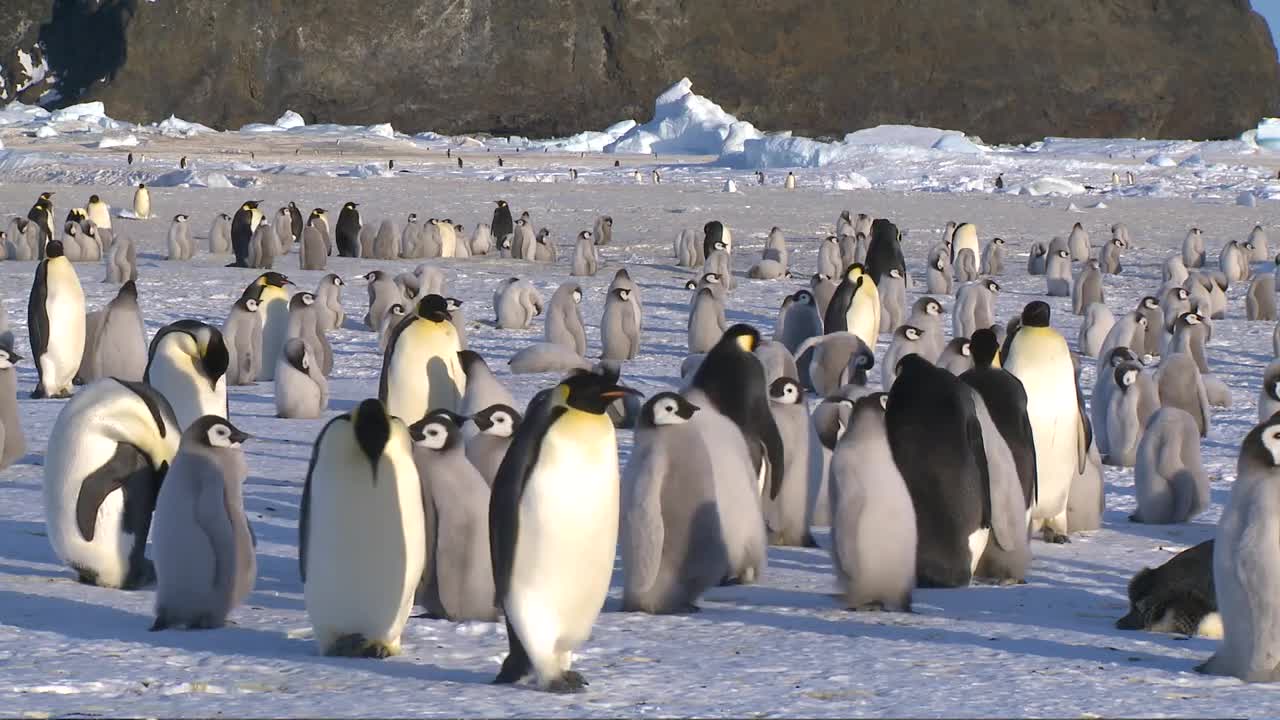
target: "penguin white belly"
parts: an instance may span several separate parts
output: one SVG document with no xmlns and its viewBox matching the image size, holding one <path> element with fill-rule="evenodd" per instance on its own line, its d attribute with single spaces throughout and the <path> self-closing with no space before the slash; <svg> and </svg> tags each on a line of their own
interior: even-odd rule
<svg viewBox="0 0 1280 720">
<path fill-rule="evenodd" d="M 174 411 L 179 427 L 184 429 L 195 420 L 206 414 L 225 416 L 227 409 L 225 374 L 213 389 L 195 366 L 191 357 L 169 344 L 162 344 L 152 361 L 149 373 L 149 384 L 162 394 L 168 400 Z"/>
<path fill-rule="evenodd" d="M 571 651 L 585 642 L 606 598 L 614 564 L 618 532 L 620 483 L 616 443 L 612 425 L 606 416 L 594 416 L 572 410 L 554 424 L 541 445 L 538 461 L 529 478 L 520 502 L 519 519 L 510 588 L 506 602 L 508 612 L 522 639 L 532 647 L 539 641 L 554 643 L 554 648 L 530 647 L 530 653 Z"/>
<path fill-rule="evenodd" d="M 451 230 L 445 230 L 440 233 L 441 249 L 441 257 L 451 258 L 456 256 L 456 234 Z"/>
<path fill-rule="evenodd" d="M 465 374 L 458 359 L 460 348 L 456 331 L 450 323 L 413 322 L 401 332 L 396 341 L 389 369 L 387 411 L 411 425 L 431 410 L 443 408 L 455 412 L 459 409 L 465 386 Z"/>
<path fill-rule="evenodd" d="M 85 340 L 85 303 L 82 289 L 74 271 L 69 265 L 52 268 L 48 276 L 45 307 L 49 322 L 48 326 L 50 335 L 45 353 L 39 358 L 46 388 L 55 393 L 71 389 L 73 379 L 82 360 Z"/>
<path fill-rule="evenodd" d="M 873 298 L 873 294 L 869 293 L 865 294 L 860 291 L 851 302 L 846 318 L 846 324 L 849 331 L 860 338 L 874 352 L 880 328 L 880 309 L 877 297 Z"/>
<path fill-rule="evenodd" d="M 968 544 L 971 554 L 971 574 L 975 572 L 989 541 L 990 532 L 990 528 L 979 528 L 969 535 Z"/>
<path fill-rule="evenodd" d="M 109 461 L 116 452 L 117 443 L 96 433 L 91 427 L 71 437 L 61 433 L 51 438 L 45 461 L 51 466 L 46 471 L 46 476 L 59 478 L 60 482 L 44 484 L 47 532 L 55 552 L 67 565 L 92 570 L 97 573 L 97 582 L 103 586 L 118 587 L 123 584 L 128 572 L 128 557 L 133 547 L 133 536 L 121 533 L 124 495 L 122 490 L 117 489 L 106 496 L 98 510 L 92 542 L 85 540 L 77 524 L 76 509 L 82 483 L 85 477 Z"/>
<path fill-rule="evenodd" d="M 352 482 L 343 477 L 321 484 L 313 482 L 309 513 L 309 537 L 307 543 L 307 576 L 304 585 L 304 602 L 322 650 L 343 634 L 361 634 L 369 641 L 385 641 L 395 649 L 412 606 L 413 595 L 422 573 L 425 557 L 425 535 L 421 498 L 415 467 L 399 468 L 395 476 L 385 470 L 379 473 L 376 483 Z M 366 479 L 369 473 L 368 466 L 343 468 L 340 460 L 330 474 Z M 385 455 L 381 464 L 396 461 Z"/>
<path fill-rule="evenodd" d="M 1027 410 L 1033 433 L 1038 479 L 1038 496 L 1032 516 L 1038 520 L 1050 520 L 1065 512 L 1068 495 L 1078 462 L 1078 438 L 1079 412 L 1073 379 L 1073 371 L 1069 355 L 1064 353 L 1059 357 L 1038 359 L 1030 358 L 1037 365 L 1029 372 L 1015 372 L 1028 392 Z"/>
</svg>

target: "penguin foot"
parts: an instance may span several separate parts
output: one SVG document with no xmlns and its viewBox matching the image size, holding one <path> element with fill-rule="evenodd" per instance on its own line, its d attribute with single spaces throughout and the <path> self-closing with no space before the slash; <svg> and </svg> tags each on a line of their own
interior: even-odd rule
<svg viewBox="0 0 1280 720">
<path fill-rule="evenodd" d="M 1043 528 L 1042 533 L 1043 541 L 1047 543 L 1056 544 L 1063 544 L 1070 543 L 1070 540 L 1068 536 L 1051 529 L 1047 525 Z"/>
<path fill-rule="evenodd" d="M 368 642 L 363 635 L 357 634 L 348 634 L 338 638 L 326 649 L 324 654 L 329 656 L 348 657 L 360 657 L 368 644 Z"/>
<path fill-rule="evenodd" d="M 719 584 L 720 587 L 735 586 L 743 584 L 742 580 L 737 577 L 730 576 L 722 579 Z"/>
<path fill-rule="evenodd" d="M 64 389 L 56 393 L 50 397 L 53 399 L 64 399 L 72 397 L 73 392 L 69 389 Z"/>
<path fill-rule="evenodd" d="M 156 583 L 156 575 L 154 564 L 151 560 L 144 558 L 138 566 L 132 569 L 120 587 L 124 590 L 135 590 L 143 588 Z"/>
<path fill-rule="evenodd" d="M 77 581 L 82 584 L 94 586 L 98 586 L 97 573 L 92 570 L 75 567 L 71 568 L 77 573 Z"/>
<path fill-rule="evenodd" d="M 72 383 L 76 386 L 83 386 L 85 383 L 84 379 L 80 375 L 76 375 L 73 379 Z"/>
<path fill-rule="evenodd" d="M 820 546 L 810 532 L 806 532 L 802 540 L 802 546 L 808 548 L 818 548 Z"/>
<path fill-rule="evenodd" d="M 848 608 L 852 611 L 859 612 L 880 612 L 885 610 L 885 606 L 883 602 L 879 601 L 872 601 Z"/>
<path fill-rule="evenodd" d="M 392 656 L 396 654 L 390 646 L 382 642 L 374 642 L 369 644 L 361 651 L 360 656 L 365 658 L 382 659 Z"/>
<path fill-rule="evenodd" d="M 563 694 L 580 693 L 585 691 L 585 689 L 589 684 L 581 674 L 575 671 L 567 670 L 560 677 L 551 681 L 547 687 L 548 692 Z"/>
<path fill-rule="evenodd" d="M 149 629 L 149 632 L 154 632 L 164 630 L 170 627 L 170 626 L 166 618 L 162 614 L 158 614 L 153 624 Z"/>
</svg>

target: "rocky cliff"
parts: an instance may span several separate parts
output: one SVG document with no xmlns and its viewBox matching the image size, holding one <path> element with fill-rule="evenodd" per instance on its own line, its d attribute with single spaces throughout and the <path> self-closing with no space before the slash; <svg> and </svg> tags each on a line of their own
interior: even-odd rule
<svg viewBox="0 0 1280 720">
<path fill-rule="evenodd" d="M 173 114 L 220 128 L 270 120 L 291 107 L 311 122 L 392 123 L 398 130 L 475 131 L 550 136 L 603 127 L 623 117 L 649 118 L 654 96 L 684 75 L 727 110 L 763 129 L 787 129 L 818 137 L 882 123 L 908 123 L 962 129 L 991 141 L 1029 141 L 1049 135 L 1217 138 L 1234 135 L 1280 109 L 1280 67 L 1265 21 L 1243 0 L 1083 0 L 1068 3 L 1002 0 L 262 0 L 5 0 L 0 6 L 0 70 L 7 99 L 28 79 L 15 51 L 39 45 L 56 77 L 23 91 L 29 102 L 55 85 L 62 102 L 104 100 L 112 117 L 150 122 Z"/>
</svg>

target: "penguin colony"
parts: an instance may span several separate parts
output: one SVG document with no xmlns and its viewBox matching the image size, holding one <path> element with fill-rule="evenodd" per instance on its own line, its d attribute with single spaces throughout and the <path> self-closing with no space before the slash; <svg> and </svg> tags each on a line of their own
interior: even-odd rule
<svg viewBox="0 0 1280 720">
<path fill-rule="evenodd" d="M 461 300 L 447 296 L 447 274 L 429 263 L 398 275 L 377 268 L 364 274 L 369 308 L 360 325 L 377 335 L 382 368 L 376 395 L 335 416 L 328 412 L 328 379 L 340 362 L 326 334 L 344 326 L 343 277 L 329 273 L 314 292 L 300 291 L 274 266 L 296 251 L 301 269 L 323 270 L 328 257 L 441 260 L 489 255 L 570 266 L 565 276 L 593 276 L 607 267 L 615 220 L 605 215 L 577 234 L 571 254 L 557 254 L 555 236 L 498 200 L 491 221 L 468 232 L 448 218 L 366 224 L 355 201 L 343 205 L 333 226 L 319 207 L 305 220 L 293 201 L 269 217 L 254 199 L 212 220 L 207 249 L 257 273 L 217 326 L 194 318 L 169 323 L 146 341 L 134 251 L 96 195 L 55 234 L 53 193 L 44 193 L 4 236 L 4 259 L 38 260 L 27 306 L 34 398 L 68 398 L 49 436 L 45 464 L 46 531 L 55 551 L 81 582 L 126 590 L 156 585 L 154 629 L 221 627 L 253 589 L 257 573 L 254 536 L 243 507 L 246 435 L 230 418 L 226 388 L 271 380 L 279 418 L 330 418 L 314 441 L 298 519 L 298 568 L 317 647 L 325 655 L 379 658 L 395 655 L 415 604 L 437 619 L 504 621 L 509 646 L 495 683 L 531 682 L 550 692 L 582 692 L 590 683 L 571 665 L 605 603 L 616 553 L 622 557 L 622 609 L 656 614 L 697 612 L 702 593 L 718 585 L 755 583 L 767 572 L 767 544 L 817 547 L 811 528 L 827 524 L 840 603 L 851 610 L 910 612 L 915 588 L 1021 583 L 1034 571 L 1035 538 L 1054 544 L 1099 527 L 1105 502 L 1101 465 L 1134 468 L 1138 523 L 1187 523 L 1208 507 L 1209 482 L 1198 452 L 1215 410 L 1231 400 L 1207 353 L 1213 320 L 1225 317 L 1228 285 L 1248 281 L 1247 318 L 1275 321 L 1275 277 L 1251 264 L 1268 260 L 1263 228 L 1222 248 L 1217 271 L 1207 270 L 1204 236 L 1195 228 L 1164 266 L 1163 284 L 1131 311 L 1114 316 L 1103 295 L 1132 241 L 1122 223 L 1096 252 L 1080 222 L 1066 236 L 1031 244 L 1026 272 L 1046 277 L 1045 296 L 1071 302 L 1030 301 L 1015 318 L 995 317 L 996 277 L 1019 267 L 1002 237 L 982 243 L 974 222 L 949 223 L 917 267 L 907 265 L 897 224 L 845 211 L 818 244 L 816 273 L 784 299 L 771 335 L 725 318 L 734 286 L 732 233 L 720 219 L 676 232 L 675 262 L 691 270 L 687 354 L 678 387 L 646 397 L 622 383 L 621 370 L 644 351 L 643 286 L 619 266 L 602 298 L 567 278 L 545 305 L 537 286 L 516 276 L 494 283 L 494 327 L 522 331 L 544 316 L 544 336 L 510 358 L 511 371 L 552 376 L 524 409 L 467 342 Z M 1198 670 L 1253 681 L 1280 681 L 1280 614 L 1276 610 L 1280 550 L 1255 538 L 1276 533 L 1280 467 L 1280 360 L 1267 369 L 1259 397 L 1259 423 L 1241 443 L 1238 474 L 1215 538 L 1136 576 L 1129 587 L 1130 611 L 1116 627 L 1222 637 L 1222 645 Z M 27 445 L 18 413 L 14 335 L 0 326 L 0 468 L 21 459 Z M 792 280 L 788 238 L 775 226 L 747 280 Z M 75 262 L 103 261 L 120 294 L 103 309 L 88 311 Z M 186 261 L 198 253 L 186 214 L 177 214 L 169 230 L 167 261 Z M 1057 311 L 1084 316 L 1075 353 L 1053 323 Z M 590 349 L 582 310 L 601 310 L 599 354 Z M 1086 406 L 1079 365 L 1092 360 L 1098 367 Z M 634 448 L 620 465 L 617 428 L 634 431 Z M 139 184 L 133 213 L 152 218 L 150 194 Z M 943 335 L 944 302 L 953 294 L 952 338 Z"/>
</svg>

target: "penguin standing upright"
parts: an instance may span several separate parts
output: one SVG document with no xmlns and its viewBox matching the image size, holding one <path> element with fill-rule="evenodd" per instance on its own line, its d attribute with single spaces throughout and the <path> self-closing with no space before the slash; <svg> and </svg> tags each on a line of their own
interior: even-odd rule
<svg viewBox="0 0 1280 720">
<path fill-rule="evenodd" d="M 821 472 L 822 465 L 818 439 L 812 425 L 803 390 L 798 381 L 791 377 L 778 377 L 769 386 L 770 410 L 781 437 L 784 450 L 785 464 L 781 471 L 781 487 L 776 498 L 765 503 L 766 524 L 770 534 L 770 544 L 791 546 L 818 547 L 810 532 L 810 507 L 807 494 L 812 483 L 811 476 Z"/>
<path fill-rule="evenodd" d="M 301 338 L 291 337 L 285 344 L 276 369 L 274 383 L 274 396 L 278 418 L 319 418 L 327 408 L 329 391 L 326 379 L 308 345 Z"/>
<path fill-rule="evenodd" d="M 610 403 L 635 391 L 617 385 L 616 376 L 584 372 L 570 376 L 553 389 L 536 396 L 495 478 L 489 510 L 490 543 L 497 601 L 505 611 L 510 649 L 495 682 L 514 683 L 533 672 L 541 688 L 557 692 L 580 692 L 587 683 L 581 674 L 571 670 L 572 652 L 586 641 L 608 593 L 618 536 L 620 482 L 615 429 L 605 414 Z"/>
<path fill-rule="evenodd" d="M 847 268 L 843 278 L 829 304 L 824 319 L 824 333 L 847 331 L 856 335 L 870 348 L 875 348 L 880 328 L 880 302 L 876 284 L 862 266 L 856 263 Z"/>
<path fill-rule="evenodd" d="M 257 380 L 262 359 L 262 323 L 258 316 L 259 307 L 256 288 L 250 286 L 235 303 L 222 328 L 223 338 L 227 348 L 229 362 L 226 376 L 228 385 L 238 386 L 251 385 Z"/>
<path fill-rule="evenodd" d="M 137 300 L 136 284 L 131 280 L 121 286 L 116 296 L 104 309 L 90 313 L 86 318 L 86 335 L 85 348 L 79 374 L 85 383 L 102 377 L 110 377 L 137 382 L 143 379 L 148 357 L 148 350 L 145 328 Z"/>
<path fill-rule="evenodd" d="M 326 255 L 331 256 L 333 249 L 333 232 L 330 227 L 326 211 L 321 208 L 314 208 L 308 218 L 308 222 L 316 221 L 323 234 L 326 248 Z"/>
<path fill-rule="evenodd" d="M 310 219 L 302 231 L 299 252 L 299 265 L 301 270 L 325 270 L 327 263 L 327 250 L 324 233 L 318 221 Z"/>
<path fill-rule="evenodd" d="M 501 463 L 522 420 L 521 414 L 508 404 L 493 404 L 469 416 L 472 422 L 479 431 L 466 440 L 465 452 L 468 459 L 481 475 L 487 485 L 491 486 Z"/>
<path fill-rule="evenodd" d="M 94 194 L 90 196 L 86 209 L 87 218 L 90 220 L 100 229 L 110 230 L 112 227 L 110 213 L 110 208 L 98 195 Z"/>
<path fill-rule="evenodd" d="M 585 332 L 580 306 L 583 295 L 581 287 L 578 283 L 570 281 L 562 284 L 553 295 L 547 307 L 544 329 L 544 335 L 546 342 L 559 345 L 572 350 L 581 356 L 585 356 L 587 351 Z"/>
<path fill-rule="evenodd" d="M 290 296 L 284 286 L 293 284 L 289 278 L 279 272 L 265 272 L 253 281 L 246 292 L 255 288 L 258 309 L 257 314 L 262 326 L 262 357 L 257 380 L 273 380 L 275 366 L 288 334 L 289 306 Z"/>
<path fill-rule="evenodd" d="M 361 257 L 360 246 L 360 235 L 362 224 L 357 203 L 348 201 L 341 209 L 335 230 L 335 243 L 340 256 L 345 257 Z"/>
<path fill-rule="evenodd" d="M 149 191 L 145 184 L 139 183 L 135 192 L 133 200 L 133 213 L 137 219 L 149 219 L 151 216 L 151 201 Z"/>
<path fill-rule="evenodd" d="M 456 412 L 460 407 L 467 380 L 459 359 L 460 349 L 456 330 L 452 324 L 445 299 L 438 295 L 430 294 L 418 301 L 413 313 L 394 328 L 385 350 L 379 384 L 379 397 L 391 415 L 416 423 L 431 410 L 444 409 Z"/>
<path fill-rule="evenodd" d="M 307 345 L 318 367 L 319 372 L 327 376 L 333 371 L 333 350 L 321 326 L 320 315 L 322 309 L 313 293 L 303 291 L 295 294 L 290 300 L 286 339 L 299 338 Z"/>
<path fill-rule="evenodd" d="M 716 243 L 723 243 L 725 253 L 732 253 L 732 245 L 731 232 L 722 222 L 715 220 L 704 224 L 703 255 L 704 259 L 710 257 L 716 248 Z"/>
<path fill-rule="evenodd" d="M 1003 366 L 1021 381 L 1027 395 L 1027 411 L 1033 434 L 1036 456 L 1038 495 L 1032 514 L 1034 524 L 1042 527 L 1046 540 L 1060 543 L 1067 541 L 1066 504 L 1072 478 L 1084 469 L 1088 445 L 1072 359 L 1065 339 L 1050 326 L 1050 307 L 1041 300 L 1027 304 L 1022 313 L 1020 330 L 1009 339 L 1008 359 Z"/>
<path fill-rule="evenodd" d="M 383 658 L 400 653 L 400 636 L 411 610 L 414 592 L 423 574 L 426 539 L 421 489 L 413 458 L 409 432 L 399 419 L 387 414 L 381 402 L 367 398 L 353 410 L 330 421 L 317 437 L 304 486 L 299 519 L 299 563 L 303 584 L 305 605 L 322 655 Z"/>
<path fill-rule="evenodd" d="M 877 286 L 896 268 L 905 282 L 906 278 L 906 267 L 901 244 L 901 232 L 895 224 L 885 218 L 879 218 L 871 223 L 870 239 L 864 264 L 867 273 Z"/>
<path fill-rule="evenodd" d="M 505 242 L 514 232 L 514 221 L 509 206 L 505 200 L 495 200 L 496 205 L 490 225 L 490 230 L 499 247 L 503 247 Z"/>
<path fill-rule="evenodd" d="M 634 287 L 616 287 L 609 290 L 605 304 L 601 324 L 602 359 L 611 360 L 632 360 L 638 356 L 640 348 L 640 319 L 637 302 L 633 298 L 636 291 Z"/>
<path fill-rule="evenodd" d="M 12 334 L 0 331 L 0 470 L 5 469 L 24 456 L 26 448 L 25 434 L 18 414 L 16 364 L 23 358 L 14 351 Z"/>
<path fill-rule="evenodd" d="M 606 215 L 597 217 L 593 226 L 593 235 L 594 243 L 601 246 L 610 244 L 612 241 L 612 234 L 614 221 L 611 216 Z"/>
<path fill-rule="evenodd" d="M 231 217 L 223 213 L 218 213 L 211 224 L 208 236 L 208 250 L 210 254 L 225 254 L 231 252 L 233 247 L 231 236 Z"/>
<path fill-rule="evenodd" d="M 245 201 L 232 217 L 230 231 L 231 244 L 235 257 L 231 265 L 235 267 L 250 267 L 250 255 L 252 239 L 261 217 L 261 213 L 258 208 L 260 201 Z"/>
<path fill-rule="evenodd" d="M 168 402 L 158 392 L 143 384 L 105 378 L 91 384 L 64 406 L 51 429 L 44 467 L 44 503 L 47 534 L 57 556 L 76 573 L 81 583 L 134 590 L 151 582 L 155 576 L 153 565 L 144 555 L 157 494 L 179 444 L 180 431 Z"/>
<path fill-rule="evenodd" d="M 61 241 L 54 240 L 47 243 L 46 255 L 37 266 L 28 304 L 28 334 L 38 381 L 30 397 L 37 398 L 57 398 L 69 396 L 83 356 L 85 337 L 85 303 L 83 291 L 73 266 L 64 255 Z"/>
<path fill-rule="evenodd" d="M 474 420 L 476 415 L 486 409 L 498 404 L 514 406 L 515 401 L 510 391 L 499 381 L 480 354 L 470 350 L 462 350 L 458 354 L 460 364 L 466 377 L 463 398 L 460 410 L 461 414 Z"/>
<path fill-rule="evenodd" d="M 229 364 L 229 357 L 221 331 L 200 321 L 185 319 L 170 324 L 157 331 L 150 344 L 144 382 L 163 395 L 172 408 L 179 428 L 184 429 L 201 416 L 208 415 L 228 416 L 226 381 L 225 375 Z"/>
<path fill-rule="evenodd" d="M 294 241 L 298 243 L 301 239 L 304 228 L 304 223 L 300 209 L 294 201 L 290 201 L 287 206 L 287 210 L 290 218 L 290 227 Z"/>
</svg>

